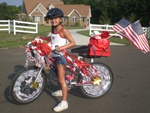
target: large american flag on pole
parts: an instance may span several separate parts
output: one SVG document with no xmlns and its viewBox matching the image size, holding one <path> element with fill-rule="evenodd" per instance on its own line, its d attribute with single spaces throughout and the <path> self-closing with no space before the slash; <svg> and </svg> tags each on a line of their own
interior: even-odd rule
<svg viewBox="0 0 150 113">
<path fill-rule="evenodd" d="M 150 50 L 150 48 L 144 32 L 143 31 L 142 27 L 139 21 L 137 21 L 129 25 L 124 29 L 123 30 L 124 36 L 133 44 L 140 50 L 145 53 L 149 52 Z"/>
<path fill-rule="evenodd" d="M 145 35 L 143 31 L 142 27 L 139 21 L 137 21 L 131 24 L 130 23 L 129 21 L 123 18 L 113 26 L 112 29 L 119 34 L 125 37 L 128 41 L 134 45 L 143 52 L 146 53 L 150 51 L 149 45 Z"/>
<path fill-rule="evenodd" d="M 113 26 L 112 29 L 119 34 L 125 37 L 125 34 L 123 32 L 124 28 L 125 28 L 131 23 L 129 21 L 123 18 Z"/>
</svg>

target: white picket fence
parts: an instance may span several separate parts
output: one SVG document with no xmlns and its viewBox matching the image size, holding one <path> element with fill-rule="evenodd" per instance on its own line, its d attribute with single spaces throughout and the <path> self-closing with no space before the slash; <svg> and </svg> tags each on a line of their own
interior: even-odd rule
<svg viewBox="0 0 150 113">
<path fill-rule="evenodd" d="M 113 28 L 112 30 L 113 25 L 107 25 L 109 24 L 105 25 L 100 25 L 94 24 L 90 24 L 89 29 L 89 35 L 92 35 L 93 33 L 93 31 L 97 31 L 101 32 L 105 30 L 106 30 L 110 32 L 110 36 L 117 36 L 121 38 L 121 39 L 124 38 L 120 35 L 114 32 Z M 147 38 L 150 38 L 150 27 L 142 27 L 145 34 L 146 34 Z"/>
<path fill-rule="evenodd" d="M 0 20 L 0 31 L 8 31 L 10 34 L 10 20 Z"/>
<path fill-rule="evenodd" d="M 31 33 L 35 34 L 38 33 L 38 23 L 32 22 L 17 21 L 15 20 L 0 20 L 0 31 L 8 31 L 10 34 L 12 31 L 15 36 L 17 32 L 20 33 L 18 32 L 23 33 Z"/>
<path fill-rule="evenodd" d="M 150 27 L 148 27 L 146 33 L 147 38 L 150 38 Z"/>
</svg>

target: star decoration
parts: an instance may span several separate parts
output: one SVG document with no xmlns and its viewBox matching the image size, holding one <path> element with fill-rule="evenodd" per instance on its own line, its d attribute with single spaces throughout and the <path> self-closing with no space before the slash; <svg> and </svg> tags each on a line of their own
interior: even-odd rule
<svg viewBox="0 0 150 113">
<path fill-rule="evenodd" d="M 101 79 L 99 77 L 95 77 L 93 80 L 93 84 L 96 85 L 100 85 Z"/>
</svg>

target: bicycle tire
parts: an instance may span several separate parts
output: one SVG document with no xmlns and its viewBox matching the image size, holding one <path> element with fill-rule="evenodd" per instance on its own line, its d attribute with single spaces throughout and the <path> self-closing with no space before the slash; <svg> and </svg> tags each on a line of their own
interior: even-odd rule
<svg viewBox="0 0 150 113">
<path fill-rule="evenodd" d="M 38 81 L 34 83 L 33 81 L 34 81 L 36 76 L 39 71 L 39 69 L 35 67 L 31 67 L 27 69 L 25 69 L 18 74 L 12 81 L 10 85 L 10 95 L 12 100 L 17 104 L 25 104 L 30 103 L 36 100 L 42 93 L 46 85 L 47 77 L 46 79 L 46 75 L 43 70 L 41 73 L 41 74 L 40 78 L 37 80 Z"/>
<path fill-rule="evenodd" d="M 100 74 L 99 73 L 101 80 L 100 85 L 92 85 L 94 84 L 84 85 L 84 84 L 81 86 L 79 88 L 82 94 L 87 98 L 98 98 L 103 96 L 107 93 L 108 93 L 111 88 L 113 84 L 113 74 L 111 70 L 106 64 L 102 63 L 94 63 L 92 64 L 94 67 Z"/>
</svg>

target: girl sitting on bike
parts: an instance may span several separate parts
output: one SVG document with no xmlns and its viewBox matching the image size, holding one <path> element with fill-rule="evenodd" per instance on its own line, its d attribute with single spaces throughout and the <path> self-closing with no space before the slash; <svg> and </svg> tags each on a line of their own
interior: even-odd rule
<svg viewBox="0 0 150 113">
<path fill-rule="evenodd" d="M 52 56 L 56 61 L 54 62 L 54 66 L 55 66 L 58 72 L 57 77 L 58 75 L 58 80 L 60 84 L 61 88 L 62 89 L 52 93 L 53 96 L 62 96 L 62 101 L 53 109 L 55 112 L 59 112 L 68 108 L 67 96 L 68 88 L 65 81 L 65 69 L 67 62 L 63 55 L 62 50 L 70 48 L 74 46 L 75 44 L 75 42 L 71 35 L 67 29 L 63 27 L 62 22 L 63 21 L 62 19 L 64 15 L 62 11 L 63 10 L 61 10 L 57 8 L 53 8 L 49 10 L 46 16 L 46 18 L 50 19 L 50 20 L 52 27 L 51 31 L 49 35 L 50 39 L 52 43 L 53 47 L 55 47 L 55 53 L 52 52 Z"/>
</svg>

